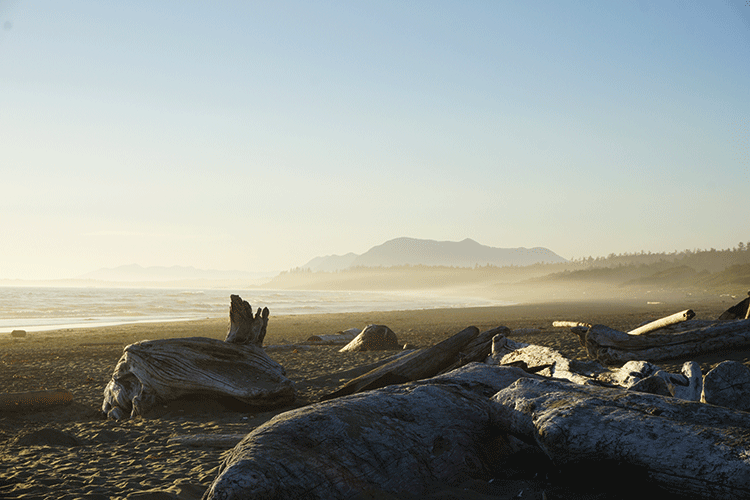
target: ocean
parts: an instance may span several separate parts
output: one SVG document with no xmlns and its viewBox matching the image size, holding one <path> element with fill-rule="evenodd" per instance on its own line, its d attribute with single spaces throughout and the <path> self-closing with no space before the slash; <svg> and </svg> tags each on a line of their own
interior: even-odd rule
<svg viewBox="0 0 750 500">
<path fill-rule="evenodd" d="M 248 289 L 248 290 L 201 289 L 33 287 L 0 287 L 0 333 L 7 333 L 16 329 L 35 331 L 100 326 L 142 322 L 161 322 L 223 317 L 228 318 L 230 294 L 238 294 L 254 307 L 268 307 L 272 315 L 401 310 L 508 305 L 510 302 L 492 301 L 479 298 L 447 296 L 426 292 L 301 291 Z"/>
</svg>

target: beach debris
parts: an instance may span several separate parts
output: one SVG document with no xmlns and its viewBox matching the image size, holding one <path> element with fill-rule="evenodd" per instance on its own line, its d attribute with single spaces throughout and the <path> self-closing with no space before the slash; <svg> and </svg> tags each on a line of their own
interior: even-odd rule
<svg viewBox="0 0 750 500">
<path fill-rule="evenodd" d="M 472 340 L 479 335 L 479 330 L 472 326 L 431 347 L 415 350 L 356 378 L 348 382 L 342 387 L 330 394 L 323 396 L 322 401 L 342 396 L 395 384 L 401 384 L 434 376 L 447 366 L 455 361 L 463 348 Z"/>
<path fill-rule="evenodd" d="M 731 307 L 719 316 L 718 320 L 750 319 L 750 292 L 748 292 L 748 297 L 744 299 L 735 305 Z"/>
<path fill-rule="evenodd" d="M 372 324 L 365 327 L 362 331 L 340 350 L 340 352 L 355 352 L 379 350 L 398 350 L 402 347 L 399 343 L 396 334 L 388 327 L 384 325 L 376 325 Z"/>
<path fill-rule="evenodd" d="M 538 328 L 534 328 L 528 327 L 530 328 L 518 328 L 511 331 L 511 334 L 516 335 L 533 335 L 541 333 L 541 330 Z"/>
<path fill-rule="evenodd" d="M 566 380 L 583 385 L 618 387 L 641 392 L 657 393 L 690 401 L 700 401 L 703 381 L 703 377 L 699 365 L 694 362 L 686 362 L 682 367 L 680 374 L 668 373 L 652 363 L 641 361 L 631 361 L 618 368 L 609 368 L 594 360 L 586 361 L 568 359 L 557 351 L 544 346 L 522 343 L 503 338 L 495 338 L 493 352 L 486 362 L 506 366 L 518 366 L 530 373 L 534 373 L 547 377 Z"/>
<path fill-rule="evenodd" d="M 702 402 L 743 411 L 750 411 L 750 369 L 740 362 L 728 360 L 720 363 L 706 374 L 704 378 L 701 398 Z"/>
<path fill-rule="evenodd" d="M 45 390 L 14 393 L 0 393 L 0 412 L 6 412 L 31 411 L 49 408 L 62 404 L 66 404 L 73 401 L 73 394 L 68 389 L 55 389 L 53 390 Z"/>
<path fill-rule="evenodd" d="M 254 344 L 261 347 L 266 334 L 269 315 L 269 311 L 266 306 L 262 311 L 259 306 L 255 316 L 253 317 L 252 306 L 238 295 L 230 295 L 230 326 L 224 342 L 242 344 Z"/>
<path fill-rule="evenodd" d="M 295 394 L 292 382 L 286 377 L 283 367 L 269 357 L 264 350 L 255 343 L 239 344 L 209 338 L 193 337 L 142 341 L 126 346 L 110 380 L 105 389 L 102 411 L 111 418 L 118 419 L 146 414 L 155 405 L 189 395 L 198 394 L 216 398 L 232 398 L 247 405 L 261 407 L 279 406 L 294 401 Z"/>
<path fill-rule="evenodd" d="M 27 333 L 25 330 L 24 330 L 17 329 L 10 332 L 10 335 L 15 338 L 21 338 L 26 337 Z"/>
<path fill-rule="evenodd" d="M 568 321 L 561 320 L 559 321 L 554 321 L 552 324 L 553 327 L 558 328 L 574 328 L 578 327 L 589 328 L 593 325 L 584 322 Z"/>
<path fill-rule="evenodd" d="M 681 323 L 683 330 L 677 333 L 650 333 L 646 335 L 632 335 L 601 325 L 595 325 L 579 336 L 590 357 L 606 364 L 620 364 L 634 360 L 657 361 L 679 358 L 689 358 L 702 354 L 717 351 L 728 350 L 750 346 L 750 320 L 742 320 L 703 322 L 692 324 L 692 320 Z"/>
<path fill-rule="evenodd" d="M 746 444 L 750 436 L 750 414 L 716 406 L 613 388 L 574 384 L 566 381 L 521 378 L 491 398 L 498 406 L 494 415 L 498 426 L 514 436 L 533 442 L 558 466 L 572 465 L 577 469 L 594 468 L 598 464 L 618 464 L 615 469 L 628 465 L 644 471 L 649 478 L 667 490 L 694 498 L 718 499 L 745 498 L 750 497 L 750 463 Z"/>
<path fill-rule="evenodd" d="M 694 311 L 690 309 L 685 310 L 654 321 L 649 322 L 632 330 L 626 332 L 631 335 L 642 335 L 689 320 L 695 317 Z"/>
<path fill-rule="evenodd" d="M 281 498 L 348 499 L 373 490 L 394 494 L 404 492 L 421 497 L 434 482 L 456 486 L 471 478 L 490 480 L 494 462 L 514 451 L 501 431 L 493 426 L 491 395 L 526 374 L 520 370 L 473 363 L 451 373 L 420 382 L 383 388 L 285 412 L 252 431 L 230 452 L 205 496 L 204 500 L 238 498 L 273 499 Z"/>
</svg>

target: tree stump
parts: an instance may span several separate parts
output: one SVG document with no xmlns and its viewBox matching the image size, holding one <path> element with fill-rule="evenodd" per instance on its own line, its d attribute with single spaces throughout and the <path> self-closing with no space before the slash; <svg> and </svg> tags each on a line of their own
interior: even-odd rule
<svg viewBox="0 0 750 500">
<path fill-rule="evenodd" d="M 230 327 L 224 342 L 240 344 L 254 344 L 261 347 L 265 338 L 269 316 L 269 311 L 267 307 L 262 310 L 258 308 L 256 315 L 253 317 L 252 306 L 237 295 L 231 295 L 230 298 L 231 303 L 230 308 Z"/>
</svg>

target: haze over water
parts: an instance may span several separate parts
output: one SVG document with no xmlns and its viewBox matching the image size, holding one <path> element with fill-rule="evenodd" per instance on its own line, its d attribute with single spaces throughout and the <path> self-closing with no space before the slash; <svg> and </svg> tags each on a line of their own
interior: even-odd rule
<svg viewBox="0 0 750 500">
<path fill-rule="evenodd" d="M 254 307 L 268 307 L 272 316 L 277 315 L 423 309 L 496 305 L 503 305 L 509 303 L 478 298 L 459 298 L 424 292 L 301 291 L 271 290 L 201 290 L 138 288 L 99 288 L 1 287 L 0 292 L 0 333 L 6 333 L 16 329 L 34 331 L 140 322 L 152 322 L 224 317 L 228 318 L 230 293 L 239 295 Z M 349 325 L 361 327 L 365 325 Z"/>
</svg>

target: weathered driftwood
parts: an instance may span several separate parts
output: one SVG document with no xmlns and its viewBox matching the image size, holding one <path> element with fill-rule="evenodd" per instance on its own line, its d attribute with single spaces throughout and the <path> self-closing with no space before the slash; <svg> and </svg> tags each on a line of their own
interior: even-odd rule
<svg viewBox="0 0 750 500">
<path fill-rule="evenodd" d="M 671 334 L 654 333 L 647 335 L 634 336 L 602 325 L 595 325 L 585 333 L 585 346 L 590 357 L 606 364 L 619 364 L 633 360 L 655 361 L 678 358 L 688 358 L 710 352 L 750 346 L 750 320 L 736 320 L 716 322 L 710 325 L 679 333 Z"/>
<path fill-rule="evenodd" d="M 631 335 L 642 335 L 679 323 L 692 319 L 695 315 L 694 310 L 688 309 L 651 322 L 629 331 L 627 333 Z"/>
<path fill-rule="evenodd" d="M 460 351 L 457 360 L 446 367 L 441 369 L 438 373 L 446 373 L 454 370 L 471 362 L 484 362 L 491 353 L 493 338 L 497 335 L 507 335 L 510 331 L 508 327 L 501 326 L 481 333 L 475 338 L 466 344 Z"/>
<path fill-rule="evenodd" d="M 492 356 L 486 361 L 489 363 L 508 366 L 520 366 L 526 371 L 548 377 L 566 380 L 583 385 L 594 385 L 625 388 L 636 391 L 667 395 L 690 401 L 700 401 L 703 379 L 699 365 L 694 362 L 686 362 L 683 366 L 680 374 L 668 373 L 652 363 L 641 361 L 631 361 L 617 369 L 610 369 L 595 361 L 584 361 L 568 359 L 557 351 L 543 346 L 520 343 L 501 338 L 496 338 Z"/>
<path fill-rule="evenodd" d="M 701 397 L 702 402 L 743 411 L 750 410 L 750 369 L 740 362 L 734 361 L 724 361 L 712 369 L 705 375 L 703 383 L 703 391 Z"/>
<path fill-rule="evenodd" d="M 46 390 L 16 393 L 0 393 L 0 412 L 4 412 L 29 411 L 42 409 L 73 401 L 73 395 L 68 389 L 55 389 L 53 390 Z"/>
<path fill-rule="evenodd" d="M 236 344 L 208 338 L 194 337 L 190 338 L 166 339 L 137 342 L 126 347 L 104 392 L 103 412 L 112 418 L 121 419 L 128 415 L 133 416 L 142 415 L 156 404 L 192 394 L 204 394 L 214 397 L 230 397 L 248 405 L 265 407 L 289 403 L 294 400 L 294 389 L 291 381 L 286 378 L 283 367 L 268 357 L 264 350 L 256 344 Z"/>
<path fill-rule="evenodd" d="M 750 292 L 747 292 L 749 296 L 727 310 L 719 316 L 719 320 L 750 319 Z"/>
<path fill-rule="evenodd" d="M 15 330 L 11 331 L 10 335 L 15 338 L 21 338 L 26 337 L 27 333 L 25 330 Z"/>
<path fill-rule="evenodd" d="M 368 325 L 355 337 L 345 346 L 338 352 L 354 352 L 378 350 L 396 350 L 401 348 L 396 335 L 390 328 L 384 325 Z"/>
<path fill-rule="evenodd" d="M 473 363 L 452 373 L 417 383 L 389 387 L 305 407 L 281 414 L 253 431 L 231 451 L 205 496 L 204 500 L 249 498 L 266 499 L 298 498 L 334 500 L 352 498 L 373 489 L 393 494 L 406 493 L 419 496 L 432 484 L 439 483 L 456 486 L 470 478 L 490 479 L 493 461 L 501 458 L 505 450 L 511 451 L 501 432 L 492 427 L 490 395 L 526 375 L 520 370 Z"/>
<path fill-rule="evenodd" d="M 554 321 L 552 326 L 556 328 L 573 328 L 580 327 L 589 328 L 593 325 L 584 322 L 564 321 Z"/>
<path fill-rule="evenodd" d="M 400 384 L 434 376 L 445 366 L 454 362 L 461 350 L 479 334 L 478 328 L 472 326 L 441 342 L 429 348 L 422 348 L 392 361 L 350 381 L 333 393 L 323 396 L 322 401 L 342 396 L 395 384 Z"/>
<path fill-rule="evenodd" d="M 551 380 L 540 381 L 523 378 L 497 394 L 491 399 L 499 405 L 494 415 L 498 425 L 520 438 L 536 443 L 557 466 L 574 465 L 578 469 L 598 463 L 612 463 L 614 474 L 618 474 L 616 464 L 628 464 L 645 470 L 649 477 L 667 489 L 686 496 L 716 499 L 750 498 L 750 463 L 747 444 L 750 439 L 750 414 L 710 405 L 653 395 L 602 387 L 586 386 Z"/>
<path fill-rule="evenodd" d="M 252 307 L 248 302 L 243 300 L 237 295 L 230 295 L 230 327 L 224 342 L 243 344 L 254 344 L 262 347 L 264 338 L 266 334 L 269 315 L 269 311 L 267 307 L 262 310 L 258 308 L 256 315 L 253 317 Z"/>
</svg>

